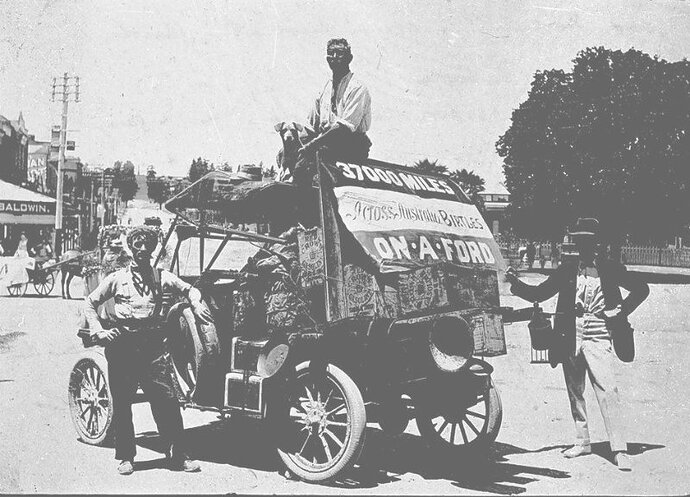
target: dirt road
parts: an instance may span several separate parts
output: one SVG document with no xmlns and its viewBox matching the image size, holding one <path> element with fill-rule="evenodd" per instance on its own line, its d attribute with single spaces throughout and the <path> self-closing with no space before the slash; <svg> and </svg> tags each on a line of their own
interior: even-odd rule
<svg viewBox="0 0 690 497">
<path fill-rule="evenodd" d="M 688 443 L 689 374 L 686 355 L 690 347 L 690 271 L 676 271 L 671 275 L 650 272 L 646 277 L 653 280 L 650 297 L 632 317 L 637 339 L 637 358 L 633 364 L 619 364 L 618 380 L 626 409 L 623 416 L 634 467 L 633 473 L 621 473 L 609 460 L 605 431 L 590 387 L 587 392 L 595 454 L 574 460 L 565 460 L 561 454 L 574 435 L 561 369 L 529 364 L 529 344 L 525 322 L 507 326 L 508 355 L 491 360 L 504 406 L 503 425 L 488 462 L 473 466 L 461 461 L 441 461 L 424 447 L 412 422 L 403 436 L 392 438 L 383 435 L 376 425 L 370 425 L 361 464 L 346 481 L 330 486 L 316 486 L 284 479 L 279 473 L 279 463 L 255 424 L 219 421 L 215 414 L 184 411 L 191 456 L 200 460 L 204 470 L 198 474 L 173 473 L 161 467 L 161 453 L 148 405 L 135 405 L 135 423 L 138 433 L 138 471 L 128 478 L 116 475 L 112 449 L 87 446 L 78 442 L 69 417 L 66 392 L 69 371 L 83 349 L 75 334 L 74 323 L 81 300 L 65 301 L 56 296 L 41 299 L 29 294 L 23 298 L 0 297 L 0 492 L 57 493 L 198 493 L 391 494 L 688 494 L 690 447 Z M 503 305 L 527 305 L 512 297 L 505 297 Z M 77 281 L 72 294 L 80 295 Z M 529 275 L 533 282 L 544 276 Z"/>
</svg>

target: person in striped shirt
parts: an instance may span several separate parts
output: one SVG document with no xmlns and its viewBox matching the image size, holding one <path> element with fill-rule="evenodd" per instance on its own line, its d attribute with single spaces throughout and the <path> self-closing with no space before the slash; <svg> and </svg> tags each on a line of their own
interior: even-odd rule
<svg viewBox="0 0 690 497">
<path fill-rule="evenodd" d="M 649 293 L 648 285 L 626 269 L 621 263 L 604 258 L 599 246 L 599 222 L 592 218 L 579 218 L 574 230 L 569 233 L 575 244 L 578 254 L 577 260 L 562 264 L 540 285 L 528 285 L 518 279 L 514 269 L 509 268 L 506 274 L 513 294 L 532 302 L 541 302 L 558 294 L 556 330 L 559 348 L 550 348 L 550 354 L 556 356 L 552 364 L 562 363 L 572 414 L 576 428 L 576 444 L 564 452 L 564 457 L 571 458 L 591 454 L 591 448 L 584 392 L 587 372 L 596 395 L 616 464 L 620 470 L 631 471 L 631 464 L 627 452 L 627 444 L 621 430 L 621 404 L 614 374 L 614 356 L 612 344 L 612 329 L 616 323 L 627 322 L 627 316 L 643 302 Z M 630 292 L 623 300 L 620 290 L 621 286 Z M 617 354 L 621 355 L 614 339 Z"/>
</svg>

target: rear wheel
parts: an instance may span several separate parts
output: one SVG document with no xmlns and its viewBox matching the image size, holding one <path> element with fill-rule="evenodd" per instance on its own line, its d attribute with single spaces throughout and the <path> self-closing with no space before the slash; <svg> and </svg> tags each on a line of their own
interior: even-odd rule
<svg viewBox="0 0 690 497">
<path fill-rule="evenodd" d="M 39 295 L 44 296 L 48 295 L 52 292 L 55 283 L 54 276 L 51 272 L 40 272 L 40 276 L 34 276 L 33 284 L 36 291 Z"/>
<path fill-rule="evenodd" d="M 70 375 L 68 394 L 69 406 L 72 420 L 80 439 L 90 445 L 101 445 L 112 438 L 112 425 L 113 409 L 112 398 L 108 383 L 107 364 L 104 356 L 93 356 L 80 359 L 74 366 Z"/>
<path fill-rule="evenodd" d="M 491 380 L 486 390 L 479 393 L 474 404 L 463 408 L 458 408 L 456 412 L 444 412 L 431 414 L 424 406 L 417 407 L 417 424 L 420 434 L 432 447 L 461 454 L 465 454 L 473 451 L 486 449 L 497 437 L 502 419 L 502 407 L 498 391 Z"/>
<path fill-rule="evenodd" d="M 316 377 L 309 367 L 309 362 L 304 362 L 297 367 L 295 380 L 289 398 L 289 418 L 286 428 L 288 433 L 282 433 L 281 438 L 285 440 L 278 449 L 279 455 L 288 469 L 299 478 L 306 481 L 316 483 L 333 479 L 355 464 L 365 442 L 366 412 L 361 393 L 352 379 L 337 366 L 327 364 L 325 377 Z"/>
<path fill-rule="evenodd" d="M 27 290 L 28 284 L 29 283 L 17 283 L 19 284 L 14 284 L 7 287 L 8 292 L 10 296 L 24 296 Z"/>
</svg>

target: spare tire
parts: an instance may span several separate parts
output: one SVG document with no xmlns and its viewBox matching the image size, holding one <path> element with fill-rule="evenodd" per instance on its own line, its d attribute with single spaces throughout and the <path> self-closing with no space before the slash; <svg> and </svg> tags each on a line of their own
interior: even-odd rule
<svg viewBox="0 0 690 497">
<path fill-rule="evenodd" d="M 190 307 L 183 304 L 172 308 L 168 318 L 170 351 L 184 397 L 189 401 L 193 401 L 202 405 L 221 405 L 223 398 L 222 388 L 214 387 L 215 381 L 219 374 L 220 354 L 219 342 L 215 326 L 211 323 L 205 324 L 196 319 Z"/>
</svg>

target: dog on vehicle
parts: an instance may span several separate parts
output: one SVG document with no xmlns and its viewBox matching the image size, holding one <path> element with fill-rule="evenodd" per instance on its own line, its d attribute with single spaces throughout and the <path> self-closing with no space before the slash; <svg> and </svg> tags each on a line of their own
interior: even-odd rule
<svg viewBox="0 0 690 497">
<path fill-rule="evenodd" d="M 299 149 L 317 135 L 315 131 L 308 126 L 304 126 L 295 122 L 279 122 L 273 127 L 281 137 L 282 147 L 278 153 L 276 159 L 278 168 L 277 181 L 289 182 L 293 182 L 296 176 L 295 171 L 301 167 L 304 160 L 299 157 Z"/>
</svg>

